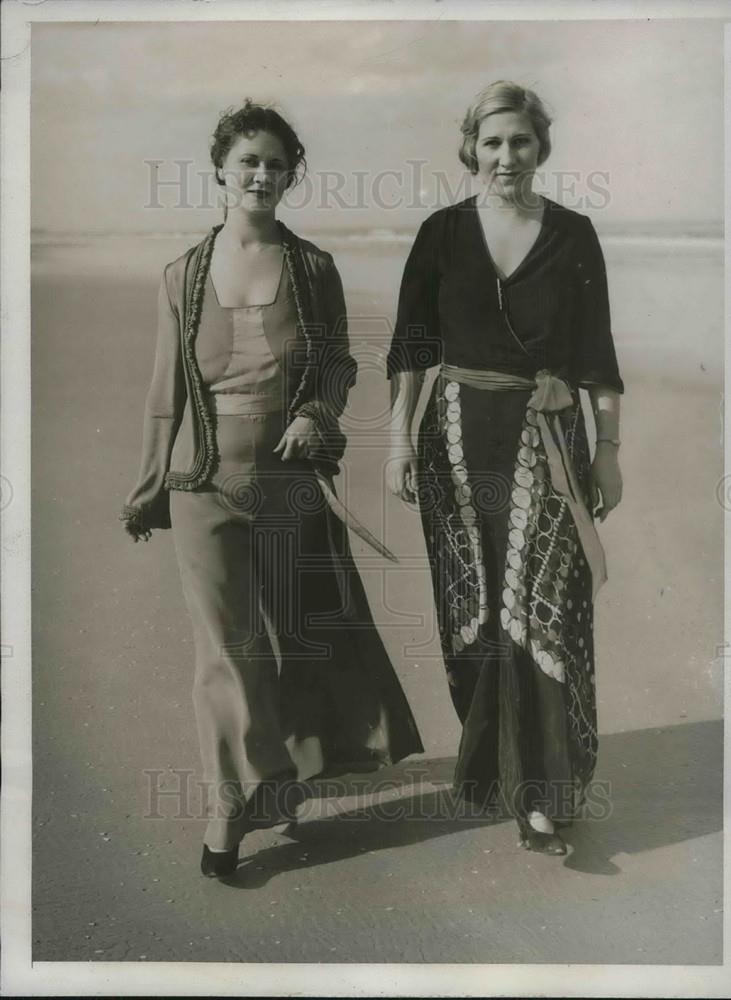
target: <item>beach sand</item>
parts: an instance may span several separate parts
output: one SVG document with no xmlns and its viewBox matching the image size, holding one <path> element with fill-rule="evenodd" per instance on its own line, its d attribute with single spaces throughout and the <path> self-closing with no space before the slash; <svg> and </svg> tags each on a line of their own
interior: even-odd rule
<svg viewBox="0 0 731 1000">
<path fill-rule="evenodd" d="M 382 371 L 407 244 L 332 242 L 349 301 L 352 345 L 362 369 L 344 424 L 350 441 L 339 488 L 347 503 L 402 559 L 393 567 L 352 539 L 377 620 L 421 729 L 427 754 L 312 802 L 295 838 L 270 831 L 245 839 L 236 887 L 210 883 L 196 874 L 202 827 L 191 791 L 187 818 L 173 818 L 175 799 L 160 800 L 159 819 L 149 818 L 150 782 L 200 776 L 191 698 L 193 649 L 169 532 L 156 532 L 149 545 L 131 545 L 116 517 L 138 469 L 142 409 L 154 350 L 156 293 L 162 266 L 185 248 L 185 240 L 120 239 L 34 249 L 32 310 L 34 862 L 33 959 L 161 961 L 719 963 L 722 959 L 722 793 L 723 569 L 722 496 L 723 275 L 721 254 L 689 245 L 606 245 L 617 350 L 627 390 L 622 402 L 624 502 L 599 529 L 608 554 L 609 580 L 595 608 L 601 756 L 596 779 L 608 783 L 611 814 L 601 822 L 579 824 L 566 836 L 575 849 L 566 861 L 521 853 L 513 824 L 449 816 L 449 783 L 459 735 L 440 659 L 418 516 L 383 491 L 387 393 Z M 411 807 L 398 822 L 385 822 L 378 811 L 393 796 Z"/>
</svg>

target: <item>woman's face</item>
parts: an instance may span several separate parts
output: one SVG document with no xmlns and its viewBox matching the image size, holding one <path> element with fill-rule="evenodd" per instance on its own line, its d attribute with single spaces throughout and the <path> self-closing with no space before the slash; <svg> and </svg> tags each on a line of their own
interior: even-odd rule
<svg viewBox="0 0 731 1000">
<path fill-rule="evenodd" d="M 528 115 L 523 112 L 500 112 L 488 116 L 481 122 L 477 138 L 475 151 L 478 164 L 478 174 L 489 190 L 507 200 L 515 200 L 521 191 L 530 192 L 534 173 L 538 163 L 540 144 Z"/>
<path fill-rule="evenodd" d="M 282 141 L 275 135 L 264 130 L 238 137 L 224 159 L 222 168 L 229 208 L 240 208 L 252 212 L 273 211 L 287 188 L 289 165 Z"/>
</svg>

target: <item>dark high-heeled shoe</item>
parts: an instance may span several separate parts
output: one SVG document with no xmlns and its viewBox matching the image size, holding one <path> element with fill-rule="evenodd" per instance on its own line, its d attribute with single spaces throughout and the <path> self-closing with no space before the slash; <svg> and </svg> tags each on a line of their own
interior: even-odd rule
<svg viewBox="0 0 731 1000">
<path fill-rule="evenodd" d="M 566 844 L 557 832 L 547 833 L 536 830 L 528 822 L 518 822 L 521 837 L 520 846 L 534 852 L 557 856 L 567 855 L 567 848 Z"/>
<path fill-rule="evenodd" d="M 223 852 L 211 851 L 204 843 L 200 866 L 202 874 L 207 877 L 224 877 L 233 874 L 236 870 L 238 863 L 238 846 L 228 851 Z"/>
</svg>

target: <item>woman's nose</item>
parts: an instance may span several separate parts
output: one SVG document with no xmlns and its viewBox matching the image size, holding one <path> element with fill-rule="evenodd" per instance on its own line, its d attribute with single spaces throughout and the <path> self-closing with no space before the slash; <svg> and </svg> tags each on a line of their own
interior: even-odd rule
<svg viewBox="0 0 731 1000">
<path fill-rule="evenodd" d="M 254 174 L 254 178 L 257 182 L 262 183 L 266 183 L 268 176 L 267 170 L 264 162 L 260 162 L 257 166 Z"/>
<path fill-rule="evenodd" d="M 513 160 L 513 150 L 508 144 L 504 144 L 499 151 L 499 163 L 504 166 L 512 164 Z"/>
</svg>

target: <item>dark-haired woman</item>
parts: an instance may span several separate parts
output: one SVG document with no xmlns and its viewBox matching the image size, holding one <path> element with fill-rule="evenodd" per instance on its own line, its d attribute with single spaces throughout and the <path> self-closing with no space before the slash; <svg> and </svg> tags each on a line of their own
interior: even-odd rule
<svg viewBox="0 0 731 1000">
<path fill-rule="evenodd" d="M 196 657 L 193 697 L 208 795 L 208 818 L 201 867 L 205 875 L 228 875 L 236 869 L 240 841 L 247 831 L 292 819 L 301 797 L 301 782 L 311 776 L 387 765 L 423 748 L 412 716 L 369 612 L 331 485 L 346 443 L 337 423 L 356 375 L 349 349 L 342 285 L 331 255 L 291 233 L 274 215 L 281 197 L 302 172 L 305 151 L 289 124 L 275 110 L 249 103 L 221 118 L 210 150 L 218 181 L 226 191 L 226 221 L 165 269 L 159 295 L 157 353 L 145 411 L 141 471 L 121 515 L 132 538 L 148 540 L 152 529 L 172 526 L 185 597 L 193 623 Z"/>
<path fill-rule="evenodd" d="M 606 275 L 601 250 L 590 219 L 533 193 L 534 171 L 550 154 L 549 118 L 536 94 L 502 80 L 482 91 L 464 119 L 461 159 L 484 184 L 483 194 L 433 214 L 420 229 L 405 268 L 388 371 L 394 382 L 393 446 L 387 474 L 389 489 L 409 503 L 419 499 L 451 696 L 463 728 L 454 783 L 462 795 L 485 807 L 500 800 L 516 816 L 526 848 L 561 855 L 567 850 L 555 824 L 570 821 L 580 807 L 595 766 L 597 744 L 592 623 L 592 599 L 605 577 L 603 553 L 590 512 L 598 510 L 602 521 L 621 499 L 622 482 L 618 463 L 620 379 L 610 327 Z M 441 365 L 420 430 L 418 456 L 412 445 L 411 424 L 426 368 Z M 589 391 L 597 431 L 595 456 L 591 462 L 578 388 Z"/>
</svg>

